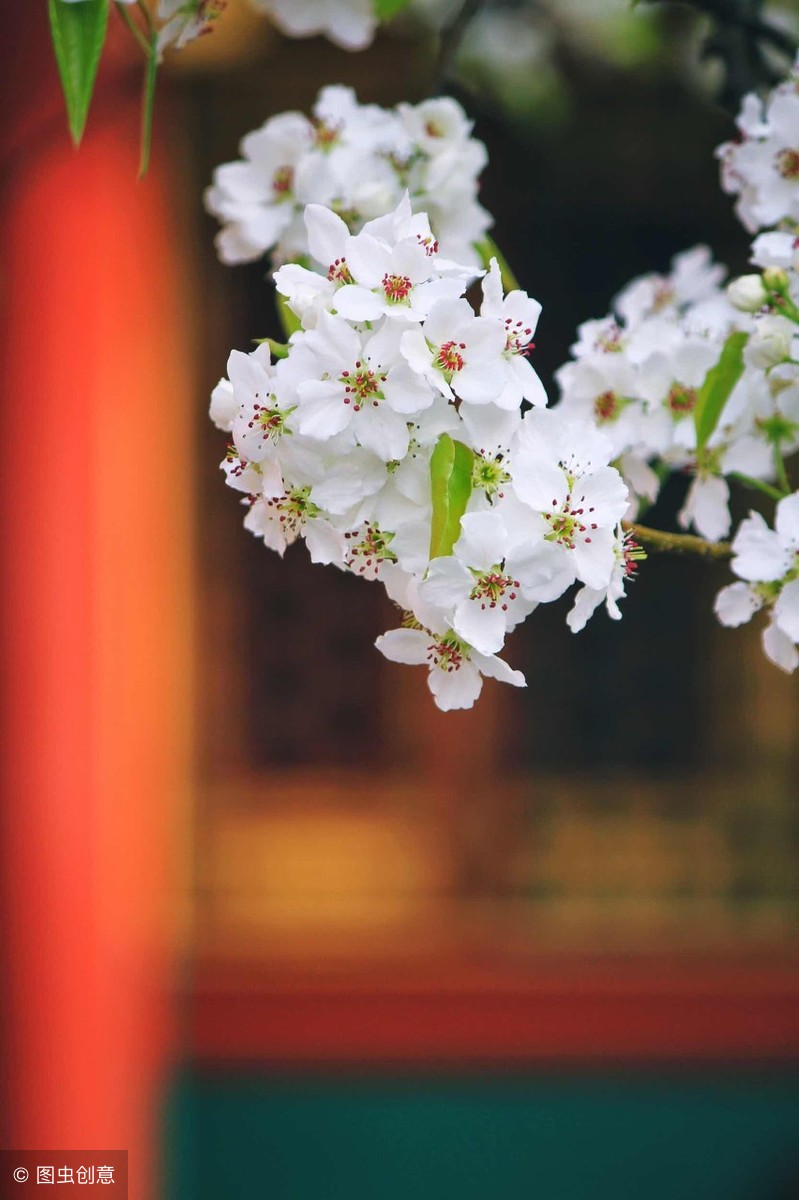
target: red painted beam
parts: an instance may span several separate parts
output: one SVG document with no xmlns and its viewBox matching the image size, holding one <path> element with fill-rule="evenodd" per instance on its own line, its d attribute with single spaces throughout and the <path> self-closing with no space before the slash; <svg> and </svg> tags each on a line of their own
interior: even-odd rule
<svg viewBox="0 0 799 1200">
<path fill-rule="evenodd" d="M 493 979 L 454 968 L 437 979 L 387 978 L 352 984 L 286 983 L 209 976 L 189 999 L 192 1051 L 204 1063 L 257 1062 L 301 1067 L 355 1065 L 465 1067 L 492 1065 L 503 1069 L 540 1063 L 754 1062 L 799 1061 L 799 974 L 790 969 L 763 968 L 663 969 L 655 965 L 587 973 L 549 967 L 542 978 Z"/>
</svg>

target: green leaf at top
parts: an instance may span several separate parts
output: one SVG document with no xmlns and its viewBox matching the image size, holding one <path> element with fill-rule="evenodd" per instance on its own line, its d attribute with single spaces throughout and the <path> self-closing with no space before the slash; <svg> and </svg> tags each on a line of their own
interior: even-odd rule
<svg viewBox="0 0 799 1200">
<path fill-rule="evenodd" d="M 503 288 L 508 292 L 518 291 L 521 286 L 513 271 L 512 267 L 493 238 L 486 236 L 482 241 L 475 243 L 475 249 L 480 256 L 480 260 L 484 267 L 490 267 L 492 258 L 496 259 Z"/>
<path fill-rule="evenodd" d="M 70 132 L 76 146 L 83 136 L 99 62 L 106 35 L 110 0 L 81 0 L 77 3 L 68 3 L 63 0 L 48 0 L 50 25 L 55 54 L 65 98 Z"/>
<path fill-rule="evenodd" d="M 382 21 L 390 19 L 409 6 L 410 0 L 372 0 L 373 8 L 378 19 Z"/>
<path fill-rule="evenodd" d="M 473 452 L 465 445 L 444 434 L 439 438 L 431 457 L 432 522 L 429 559 L 450 555 L 460 535 L 460 524 L 472 491 Z"/>
<path fill-rule="evenodd" d="M 699 390 L 694 411 L 694 417 L 697 439 L 697 452 L 702 450 L 715 430 L 729 396 L 743 373 L 743 351 L 749 336 L 742 332 L 735 332 L 727 337 L 719 360 L 708 372 Z"/>
<path fill-rule="evenodd" d="M 279 320 L 284 333 L 288 340 L 293 333 L 302 328 L 300 320 L 289 306 L 285 298 L 280 293 L 276 293 L 276 303 Z"/>
</svg>

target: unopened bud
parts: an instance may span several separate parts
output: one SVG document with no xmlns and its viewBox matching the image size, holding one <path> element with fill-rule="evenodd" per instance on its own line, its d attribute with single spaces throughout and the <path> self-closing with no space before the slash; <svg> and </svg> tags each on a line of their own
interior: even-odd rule
<svg viewBox="0 0 799 1200">
<path fill-rule="evenodd" d="M 789 280 L 787 272 L 783 268 L 771 266 L 764 270 L 762 278 L 764 286 L 770 291 L 783 292 L 788 288 Z"/>
<path fill-rule="evenodd" d="M 727 296 L 734 307 L 742 311 L 749 312 L 757 311 L 768 302 L 768 294 L 760 275 L 751 274 L 740 277 L 729 284 L 727 288 Z"/>
</svg>

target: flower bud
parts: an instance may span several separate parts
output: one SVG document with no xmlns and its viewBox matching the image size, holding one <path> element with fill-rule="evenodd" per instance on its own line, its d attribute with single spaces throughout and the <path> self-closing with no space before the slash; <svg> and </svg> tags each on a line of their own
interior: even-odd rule
<svg viewBox="0 0 799 1200">
<path fill-rule="evenodd" d="M 744 312 L 755 312 L 768 302 L 768 294 L 760 275 L 751 274 L 740 277 L 729 284 L 727 288 L 727 296 L 734 307 Z"/>
<path fill-rule="evenodd" d="M 780 267 L 770 266 L 765 269 L 762 277 L 764 286 L 770 291 L 783 292 L 788 288 L 789 282 L 788 275 L 784 268 Z"/>
<path fill-rule="evenodd" d="M 744 351 L 745 361 L 750 365 L 763 370 L 768 370 L 787 359 L 790 355 L 794 326 L 784 318 L 777 316 L 764 316 L 759 318 Z"/>
</svg>

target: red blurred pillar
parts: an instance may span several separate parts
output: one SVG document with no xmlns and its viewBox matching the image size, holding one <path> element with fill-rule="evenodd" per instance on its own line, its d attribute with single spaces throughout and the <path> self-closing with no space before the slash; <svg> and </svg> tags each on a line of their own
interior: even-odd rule
<svg viewBox="0 0 799 1200">
<path fill-rule="evenodd" d="M 0 331 L 3 468 L 0 483 L 4 536 L 2 649 L 5 744 L 0 854 L 4 884 L 4 1139 L 12 1149 L 129 1149 L 131 1197 L 153 1197 L 158 1097 L 173 1043 L 169 995 L 182 919 L 190 737 L 190 527 L 192 398 L 189 305 L 181 275 L 169 168 L 157 154 L 149 180 L 137 184 L 138 98 L 135 79 L 123 58 L 104 80 L 84 146 L 76 153 L 68 142 L 44 24 L 44 6 L 17 5 L 5 20 L 5 41 L 15 57 L 6 67 L 3 150 L 4 182 L 0 207 Z"/>
</svg>

